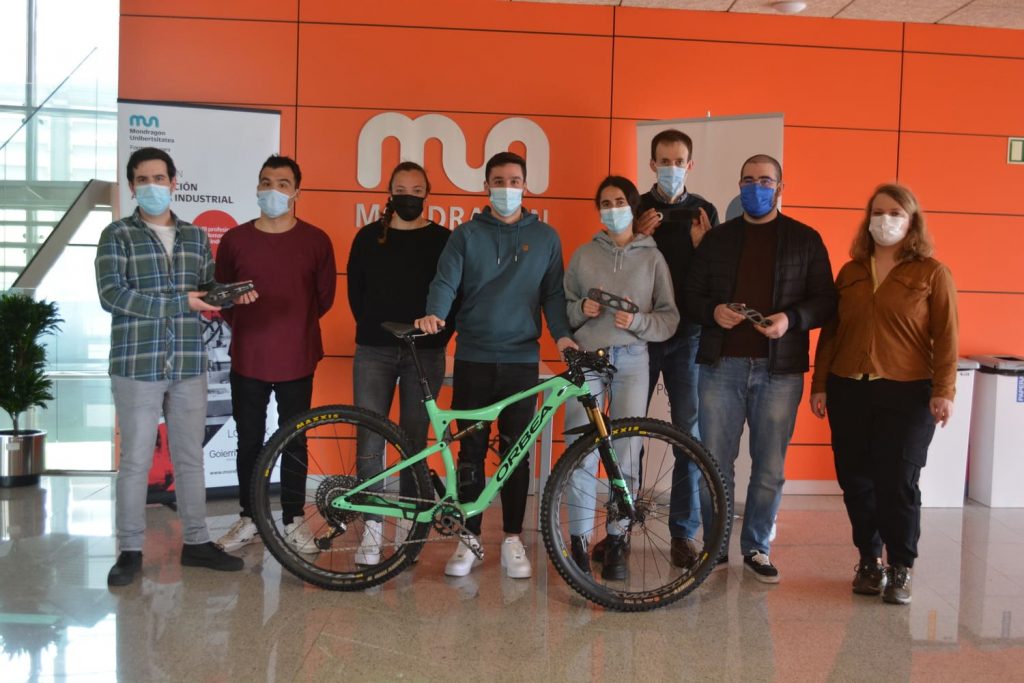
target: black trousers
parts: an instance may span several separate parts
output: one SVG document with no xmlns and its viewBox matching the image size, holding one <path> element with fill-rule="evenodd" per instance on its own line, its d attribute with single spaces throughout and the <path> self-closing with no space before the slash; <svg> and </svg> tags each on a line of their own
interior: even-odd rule
<svg viewBox="0 0 1024 683">
<path fill-rule="evenodd" d="M 456 360 L 453 373 L 453 409 L 460 410 L 480 408 L 537 385 L 539 375 L 537 363 L 484 363 Z M 485 487 L 485 463 L 490 433 L 489 428 L 474 433 L 461 440 L 458 467 L 460 503 L 475 500 Z M 522 530 L 530 481 L 529 457 L 526 457 L 506 481 L 500 493 L 502 503 L 504 532 L 510 534 L 519 534 Z M 497 418 L 501 457 L 528 426 L 536 411 L 536 397 L 531 397 L 517 402 L 505 408 Z M 481 530 L 482 514 L 468 520 L 466 526 L 472 533 L 479 534 Z M 458 429 L 464 429 L 470 425 L 459 420 Z"/>
<path fill-rule="evenodd" d="M 241 516 L 252 517 L 250 488 L 255 461 L 265 442 L 267 412 L 271 391 L 275 395 L 279 417 L 277 425 L 282 426 L 291 417 L 309 409 L 311 405 L 313 376 L 282 382 L 268 382 L 243 376 L 231 371 L 230 378 L 232 397 L 232 413 L 237 428 L 237 470 Z M 281 478 L 282 517 L 284 524 L 290 524 L 295 517 L 303 515 L 308 458 L 304 437 L 291 442 L 287 453 L 281 458 L 282 465 Z"/>
<path fill-rule="evenodd" d="M 921 468 L 926 465 L 927 451 L 935 430 L 935 423 L 930 411 L 931 382 L 927 380 L 903 382 L 887 380 L 857 380 L 830 375 L 827 381 L 826 405 L 831 431 L 836 470 L 852 528 L 853 541 L 863 559 L 881 557 L 884 544 L 889 563 L 912 567 L 917 554 L 917 546 L 920 535 L 920 514 L 921 498 L 918 484 Z"/>
</svg>

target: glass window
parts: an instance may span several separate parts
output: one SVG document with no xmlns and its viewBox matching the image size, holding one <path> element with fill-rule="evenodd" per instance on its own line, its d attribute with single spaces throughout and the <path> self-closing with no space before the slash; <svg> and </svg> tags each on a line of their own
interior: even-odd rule
<svg viewBox="0 0 1024 683">
<path fill-rule="evenodd" d="M 0 25 L 3 29 L 0 44 L 0 63 L 3 67 L 0 71 L 0 105 L 25 105 L 25 81 L 27 62 L 27 0 L 4 0 L 0 5 Z M 2 118 L 0 118 L 0 145 L 13 132 L 13 128 L 8 130 Z"/>
</svg>

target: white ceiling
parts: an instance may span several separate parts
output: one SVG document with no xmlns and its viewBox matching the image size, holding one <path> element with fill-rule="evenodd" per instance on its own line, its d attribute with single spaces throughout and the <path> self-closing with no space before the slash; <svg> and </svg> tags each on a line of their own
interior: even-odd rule
<svg viewBox="0 0 1024 683">
<path fill-rule="evenodd" d="M 807 8 L 798 16 L 806 16 L 962 25 L 1019 29 L 1024 29 L 1024 0 L 806 0 Z M 623 6 L 628 7 L 651 7 L 675 9 L 767 14 L 777 14 L 770 0 L 511 0 L 520 1 Z"/>
</svg>

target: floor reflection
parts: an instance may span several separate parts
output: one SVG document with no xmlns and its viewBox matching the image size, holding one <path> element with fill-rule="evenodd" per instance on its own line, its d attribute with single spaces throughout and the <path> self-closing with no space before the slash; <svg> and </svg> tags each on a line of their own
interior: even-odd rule
<svg viewBox="0 0 1024 683">
<path fill-rule="evenodd" d="M 743 571 L 737 547 L 731 548 L 732 565 L 713 574 L 695 594 L 663 610 L 642 614 L 616 614 L 594 607 L 570 591 L 551 568 L 535 533 L 525 535 L 536 576 L 528 581 L 504 579 L 497 564 L 500 514 L 485 518 L 486 563 L 467 577 L 453 580 L 441 574 L 451 543 L 429 543 L 416 566 L 386 585 L 360 593 L 332 593 L 311 588 L 283 571 L 259 544 L 243 549 L 247 569 L 234 575 L 180 567 L 180 529 L 176 514 L 164 507 L 151 507 L 142 581 L 115 592 L 107 589 L 105 575 L 114 559 L 112 477 L 48 477 L 40 487 L 0 491 L 0 681 L 145 681 L 454 680 L 826 681 L 1017 680 L 1024 661 L 1024 510 L 992 510 L 972 504 L 961 510 L 924 510 L 921 552 L 914 578 L 914 602 L 908 609 L 885 605 L 878 599 L 852 595 L 849 586 L 855 560 L 840 499 L 828 497 L 789 497 L 784 501 L 773 558 L 783 575 L 778 587 L 764 586 Z M 218 500 L 209 505 L 214 536 L 234 522 L 233 503 Z"/>
</svg>

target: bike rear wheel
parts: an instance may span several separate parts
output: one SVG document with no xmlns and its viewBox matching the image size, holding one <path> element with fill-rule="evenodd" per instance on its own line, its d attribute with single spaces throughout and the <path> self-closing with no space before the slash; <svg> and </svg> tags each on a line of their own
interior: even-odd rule
<svg viewBox="0 0 1024 683">
<path fill-rule="evenodd" d="M 548 555 L 559 573 L 574 590 L 595 603 L 620 611 L 643 611 L 665 606 L 692 592 L 713 570 L 722 551 L 731 519 L 731 506 L 717 463 L 699 441 L 666 422 L 645 418 L 626 418 L 609 422 L 613 450 L 621 463 L 632 452 L 637 461 L 632 470 L 640 474 L 630 486 L 638 518 L 631 523 L 624 522 L 619 501 L 603 472 L 597 469 L 599 436 L 594 430 L 576 440 L 559 459 L 547 483 L 541 513 L 541 529 Z M 708 502 L 709 516 L 693 540 L 694 560 L 681 567 L 674 562 L 669 524 L 669 500 L 673 486 L 685 486 Z M 625 576 L 603 579 L 604 563 L 588 557 L 585 562 L 572 552 L 572 534 L 589 538 L 589 549 L 614 531 L 627 542 Z"/>
<path fill-rule="evenodd" d="M 402 520 L 397 516 L 369 516 L 332 507 L 330 502 L 368 478 L 366 462 L 376 462 L 374 472 L 379 472 L 414 453 L 403 430 L 385 417 L 357 407 L 337 405 L 316 408 L 296 416 L 275 433 L 256 459 L 251 492 L 254 521 L 268 550 L 287 570 L 308 583 L 332 590 L 360 590 L 385 582 L 415 561 L 430 530 L 430 524 Z M 406 477 L 388 477 L 381 489 L 360 495 L 373 496 L 376 505 L 414 504 L 416 512 L 430 509 L 435 498 L 424 461 L 405 468 Z M 357 451 L 364 453 L 362 479 L 358 466 Z M 285 516 L 293 517 L 293 525 L 286 528 Z"/>
</svg>

